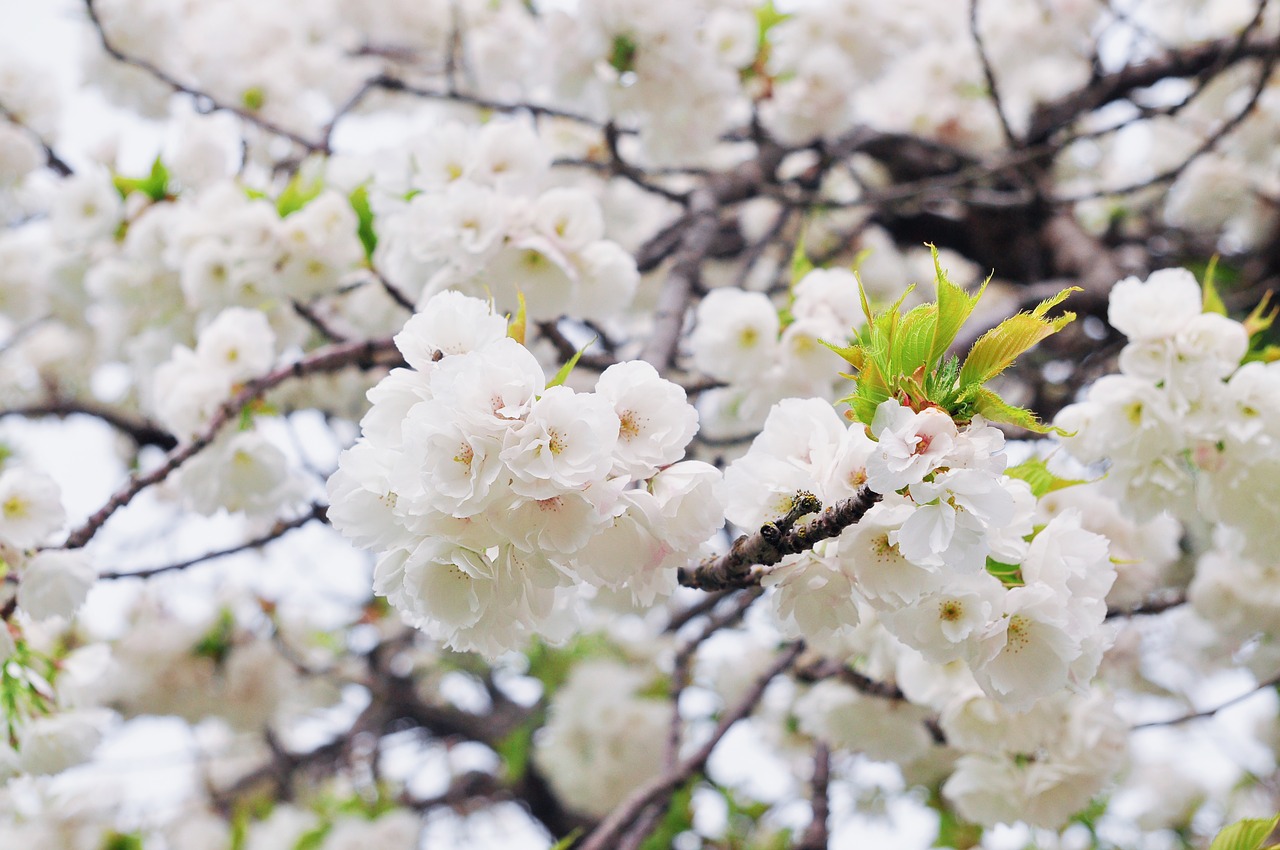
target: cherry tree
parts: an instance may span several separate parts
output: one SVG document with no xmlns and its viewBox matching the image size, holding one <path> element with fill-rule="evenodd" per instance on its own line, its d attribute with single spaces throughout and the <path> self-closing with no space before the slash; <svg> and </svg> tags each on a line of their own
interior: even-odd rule
<svg viewBox="0 0 1280 850">
<path fill-rule="evenodd" d="M 99 850 L 333 850 L 368 846 L 810 850 L 856 846 L 1167 848 L 1214 846 L 1270 847 L 1279 803 L 1280 563 L 1280 357 L 1270 293 L 1280 280 L 1280 11 L 1265 0 L 864 1 L 392 0 L 306 2 L 50 0 L 69 49 L 20 50 L 40 15 L 15 2 L 0 11 L 0 556 L 1 845 Z"/>
</svg>

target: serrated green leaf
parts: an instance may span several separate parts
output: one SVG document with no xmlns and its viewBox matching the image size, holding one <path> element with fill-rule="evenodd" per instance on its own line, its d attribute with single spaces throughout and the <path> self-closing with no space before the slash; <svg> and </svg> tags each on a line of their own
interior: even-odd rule
<svg viewBox="0 0 1280 850">
<path fill-rule="evenodd" d="M 1032 457 L 1014 466 L 1007 468 L 1004 473 L 1010 477 L 1025 481 L 1030 487 L 1031 491 L 1038 499 L 1052 492 L 1072 486 L 1088 483 L 1086 480 L 1061 478 L 1050 471 L 1044 459 L 1036 457 Z"/>
<path fill-rule="evenodd" d="M 324 187 L 323 181 L 319 178 L 305 181 L 300 171 L 294 175 L 279 196 L 276 203 L 278 214 L 283 218 L 301 209 L 320 194 Z"/>
<path fill-rule="evenodd" d="M 1203 293 L 1202 312 L 1207 313 L 1214 313 L 1224 316 L 1229 315 L 1224 302 L 1216 288 L 1215 279 L 1218 261 L 1218 256 L 1214 255 L 1209 261 L 1204 274 L 1202 288 Z"/>
<path fill-rule="evenodd" d="M 977 293 L 971 296 L 962 288 L 952 282 L 941 267 L 936 246 L 929 245 L 934 264 L 937 290 L 937 319 L 930 357 L 930 362 L 937 362 L 951 346 L 961 327 L 966 322 L 984 293 L 990 277 L 983 282 Z"/>
<path fill-rule="evenodd" d="M 994 391 L 979 386 L 971 392 L 966 400 L 971 406 L 974 413 L 980 414 L 992 422 L 1014 425 L 1039 434 L 1054 433 L 1064 436 L 1069 436 L 1068 432 L 1054 426 L 1044 424 L 1029 410 L 1008 404 Z"/>
<path fill-rule="evenodd" d="M 1023 353 L 1074 320 L 1075 314 L 1068 311 L 1053 319 L 1045 319 L 1044 314 L 1077 288 L 1070 288 L 1043 302 L 1030 312 L 1015 314 L 981 336 L 972 346 L 962 366 L 959 378 L 961 386 L 982 385 L 1003 372 Z"/>
<path fill-rule="evenodd" d="M 557 372 L 550 382 L 546 385 L 548 389 L 552 387 L 564 384 L 584 352 L 599 339 L 597 335 L 575 352 L 575 353 Z"/>
<path fill-rule="evenodd" d="M 1280 815 L 1271 819 L 1248 819 L 1239 821 L 1223 829 L 1211 844 L 1209 850 L 1266 850 L 1278 846 L 1276 837 L 1272 833 L 1280 827 Z"/>
<path fill-rule="evenodd" d="M 819 343 L 839 356 L 856 369 L 860 369 L 865 360 L 865 356 L 861 345 L 856 343 L 845 345 L 840 345 L 829 342 L 825 340 L 819 339 Z"/>
<path fill-rule="evenodd" d="M 935 363 L 932 352 L 938 318 L 938 307 L 934 304 L 922 304 L 912 309 L 902 318 L 895 342 L 896 361 L 894 371 L 904 375 L 912 375 L 919 369 L 929 369 Z"/>
<path fill-rule="evenodd" d="M 373 228 L 373 214 L 369 201 L 367 185 L 360 185 L 348 195 L 350 205 L 357 214 L 358 224 L 357 234 L 364 249 L 366 260 L 371 262 L 377 243 L 377 236 Z"/>
</svg>

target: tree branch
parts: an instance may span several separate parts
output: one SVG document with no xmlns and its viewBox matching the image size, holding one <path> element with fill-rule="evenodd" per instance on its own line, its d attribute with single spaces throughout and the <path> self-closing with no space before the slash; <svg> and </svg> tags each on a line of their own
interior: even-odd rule
<svg viewBox="0 0 1280 850">
<path fill-rule="evenodd" d="M 308 511 L 293 519 L 287 520 L 279 520 L 264 534 L 235 546 L 209 552 L 191 559 L 161 566 L 134 570 L 114 570 L 101 573 L 98 578 L 105 580 L 113 580 L 125 578 L 146 578 L 165 573 L 185 569 L 192 566 L 258 548 L 282 537 L 289 532 L 315 521 L 327 522 L 327 506 L 320 503 L 313 503 Z"/>
<path fill-rule="evenodd" d="M 84 547 L 116 511 L 130 503 L 135 496 L 146 488 L 162 481 L 189 459 L 212 443 L 219 431 L 237 416 L 250 403 L 288 379 L 337 371 L 352 366 L 363 369 L 400 365 L 404 362 L 390 337 L 352 343 L 337 344 L 317 350 L 300 360 L 245 383 L 242 388 L 220 406 L 202 431 L 190 441 L 171 450 L 160 465 L 146 473 L 133 473 L 125 485 L 115 492 L 105 505 L 68 536 L 62 548 L 73 549 Z"/>
<path fill-rule="evenodd" d="M 724 714 L 706 742 L 695 752 L 678 763 L 675 768 L 648 782 L 605 818 L 580 846 L 577 850 L 613 850 L 619 835 L 652 803 L 666 796 L 703 769 L 712 752 L 733 725 L 750 714 L 763 695 L 769 683 L 792 664 L 803 650 L 804 644 L 799 641 L 790 645 L 755 682 L 740 702 Z"/>
<path fill-rule="evenodd" d="M 855 496 L 828 507 L 818 517 L 802 527 L 791 530 L 785 519 L 775 523 L 768 523 L 752 536 L 744 535 L 735 540 L 728 553 L 705 561 L 692 570 L 682 568 L 678 574 L 679 584 L 703 590 L 721 590 L 737 587 L 751 587 L 759 584 L 760 574 L 752 569 L 755 565 L 770 566 L 780 562 L 784 557 L 809 550 L 819 541 L 837 536 L 846 528 L 857 523 L 881 499 L 880 495 L 863 486 Z M 819 503 L 805 513 L 818 510 Z"/>
<path fill-rule="evenodd" d="M 0 418 L 15 416 L 30 418 L 53 417 L 64 419 L 72 416 L 83 415 L 98 419 L 126 436 L 139 447 L 151 445 L 167 451 L 175 447 L 178 441 L 173 435 L 157 425 L 145 419 L 133 419 L 124 414 L 94 402 L 69 399 L 56 399 L 42 404 L 0 410 Z"/>
</svg>

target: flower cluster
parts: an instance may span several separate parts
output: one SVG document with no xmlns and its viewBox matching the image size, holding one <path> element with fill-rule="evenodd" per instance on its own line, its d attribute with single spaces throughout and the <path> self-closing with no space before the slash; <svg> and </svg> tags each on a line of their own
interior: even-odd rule
<svg viewBox="0 0 1280 850">
<path fill-rule="evenodd" d="M 1280 365 L 1247 359 L 1250 335 L 1267 322 L 1257 314 L 1244 324 L 1203 306 L 1206 300 L 1192 273 L 1182 268 L 1155 272 L 1144 281 L 1131 277 L 1117 284 L 1110 295 L 1109 321 L 1130 339 L 1119 357 L 1120 373 L 1102 377 L 1090 387 L 1083 401 L 1063 409 L 1055 422 L 1075 435 L 1064 441 L 1071 453 L 1085 463 L 1110 462 L 1104 483 L 1133 514 L 1146 519 L 1167 510 L 1193 525 L 1207 519 L 1244 533 L 1246 556 L 1269 562 L 1280 543 L 1280 405 Z"/>
<path fill-rule="evenodd" d="M 681 389 L 643 362 L 622 362 L 604 370 L 591 393 L 548 382 L 534 355 L 507 334 L 507 321 L 481 300 L 447 291 L 432 298 L 395 339 L 411 368 L 396 370 L 369 393 L 373 406 L 362 422 L 363 438 L 343 455 L 329 486 L 332 524 L 362 547 L 379 551 L 374 590 L 450 646 L 493 654 L 517 647 L 532 633 L 562 637 L 573 627 L 569 601 L 576 585 L 625 589 L 645 605 L 674 588 L 675 569 L 695 557 L 723 520 L 711 491 L 721 474 L 712 466 L 694 461 L 679 462 L 698 422 Z"/>
<path fill-rule="evenodd" d="M 448 288 L 493 298 L 499 310 L 516 311 L 518 286 L 527 299 L 530 319 L 552 320 L 571 310 L 576 317 L 592 319 L 615 314 L 629 304 L 639 279 L 634 259 L 616 243 L 604 238 L 604 219 L 596 196 L 583 188 L 549 187 L 550 156 L 547 146 L 526 124 L 505 120 L 476 129 L 450 123 L 415 141 L 409 159 L 409 173 L 397 179 L 386 178 L 387 193 L 373 196 L 384 232 L 375 259 L 391 278 L 424 301 Z"/>
<path fill-rule="evenodd" d="M 842 361 L 822 341 L 843 344 L 859 321 L 858 278 L 844 269 L 813 269 L 796 283 L 785 321 L 766 294 L 730 288 L 712 290 L 699 304 L 696 327 L 689 341 L 694 364 L 702 372 L 728 385 L 705 393 L 701 402 L 708 430 L 731 433 L 756 432 L 772 405 L 785 398 L 834 397 Z"/>
<path fill-rule="evenodd" d="M 567 682 L 556 691 L 550 707 L 548 721 L 534 748 L 534 760 L 561 799 L 575 810 L 594 817 L 602 817 L 626 799 L 641 784 L 662 772 L 664 749 L 655 743 L 664 739 L 670 723 L 670 711 L 662 700 L 645 698 L 642 694 L 647 682 L 644 672 L 611 661 L 591 660 L 575 665 Z"/>
<path fill-rule="evenodd" d="M 794 633 L 812 640 L 830 640 L 858 623 L 860 602 L 873 607 L 887 631 L 937 664 L 963 660 L 986 693 L 1012 708 L 1025 709 L 1071 682 L 1088 683 L 1107 644 L 1100 628 L 1106 613 L 1105 597 L 1115 577 L 1105 538 L 1082 529 L 1078 512 L 1066 509 L 1037 530 L 1034 522 L 1036 498 L 1027 482 L 1005 474 L 1004 436 L 977 416 L 963 428 L 937 408 L 911 409 L 890 398 L 879 405 L 872 425 L 846 427 L 829 405 L 818 400 L 786 400 L 776 407 L 747 454 L 728 468 L 724 480 L 726 516 L 741 527 L 756 527 L 788 513 L 798 492 L 814 493 L 827 505 L 848 498 L 864 485 L 883 497 L 861 520 L 834 539 L 781 563 L 763 581 L 778 589 L 773 598 L 778 617 Z"/>
</svg>

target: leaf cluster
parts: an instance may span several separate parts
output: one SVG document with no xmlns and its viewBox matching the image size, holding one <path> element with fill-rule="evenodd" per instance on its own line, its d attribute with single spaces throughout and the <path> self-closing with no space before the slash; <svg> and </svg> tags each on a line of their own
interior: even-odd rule
<svg viewBox="0 0 1280 850">
<path fill-rule="evenodd" d="M 978 337 L 963 360 L 948 352 L 981 298 L 989 278 L 973 296 L 951 281 L 939 264 L 937 250 L 932 246 L 937 289 L 937 302 L 924 303 L 903 312 L 903 304 L 911 289 L 885 310 L 873 313 L 864 290 L 860 288 L 866 325 L 850 345 L 825 344 L 854 368 L 855 392 L 841 401 L 851 406 L 851 417 L 869 426 L 880 403 L 892 399 L 917 411 L 932 407 L 941 409 L 962 425 L 978 414 L 994 422 L 1012 424 L 1042 434 L 1054 429 L 1044 425 L 1028 410 L 1010 404 L 984 385 L 1008 369 L 1022 353 L 1069 324 L 1076 316 L 1068 311 L 1051 318 L 1047 314 L 1077 288 L 1067 288 L 1028 311 L 1018 313 Z"/>
</svg>

